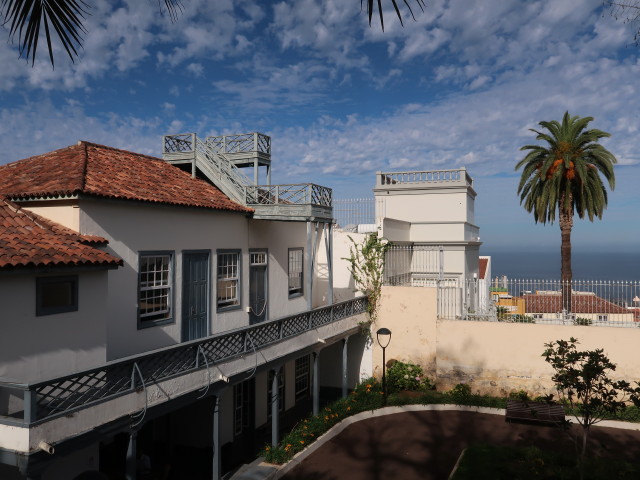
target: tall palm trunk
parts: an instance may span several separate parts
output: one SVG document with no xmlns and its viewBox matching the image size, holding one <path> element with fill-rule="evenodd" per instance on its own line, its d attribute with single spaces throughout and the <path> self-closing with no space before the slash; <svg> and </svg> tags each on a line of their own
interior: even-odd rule
<svg viewBox="0 0 640 480">
<path fill-rule="evenodd" d="M 569 199 L 570 209 L 564 209 L 564 193 L 559 204 L 559 224 L 561 231 L 561 273 L 562 295 L 562 308 L 566 313 L 570 313 L 572 309 L 571 304 L 572 295 L 571 294 L 572 273 L 571 262 L 571 233 L 573 225 L 573 209 L 571 204 L 572 198 Z"/>
</svg>

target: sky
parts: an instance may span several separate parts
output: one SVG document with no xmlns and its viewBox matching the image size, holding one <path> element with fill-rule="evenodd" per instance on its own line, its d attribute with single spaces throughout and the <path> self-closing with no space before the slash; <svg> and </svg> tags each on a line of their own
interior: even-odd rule
<svg viewBox="0 0 640 480">
<path fill-rule="evenodd" d="M 519 177 L 513 166 L 525 155 L 518 148 L 536 141 L 531 130 L 542 120 L 560 120 L 564 112 L 596 118 L 589 126 L 612 133 L 602 143 L 618 158 L 616 187 L 601 221 L 576 220 L 572 238 L 575 251 L 640 251 L 640 142 L 639 47 L 634 44 L 634 26 L 612 17 L 599 0 L 432 0 L 413 22 L 406 14 L 403 28 L 391 10 L 386 13 L 384 33 L 376 21 L 370 26 L 358 0 L 298 0 L 276 1 L 222 0 L 183 0 L 183 11 L 175 22 L 161 12 L 156 1 L 91 1 L 83 50 L 74 64 L 58 46 L 54 70 L 42 45 L 34 67 L 19 57 L 15 44 L 0 41 L 0 165 L 86 140 L 160 157 L 163 134 L 194 132 L 202 136 L 259 131 L 272 137 L 273 183 L 313 182 L 333 188 L 335 198 L 371 197 L 376 172 L 467 168 L 477 192 L 475 219 L 486 251 L 558 249 L 560 242 L 559 225 L 538 225 L 520 205 L 516 191 Z"/>
</svg>

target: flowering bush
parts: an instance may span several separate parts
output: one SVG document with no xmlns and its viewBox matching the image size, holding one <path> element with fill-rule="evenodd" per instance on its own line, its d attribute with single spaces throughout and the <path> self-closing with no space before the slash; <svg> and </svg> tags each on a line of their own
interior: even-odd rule
<svg viewBox="0 0 640 480">
<path fill-rule="evenodd" d="M 387 370 L 387 389 L 391 393 L 403 390 L 431 390 L 435 388 L 431 380 L 425 376 L 422 367 L 414 364 L 395 361 Z"/>
<path fill-rule="evenodd" d="M 325 432 L 348 416 L 368 410 L 373 410 L 379 408 L 383 405 L 383 397 L 380 383 L 373 377 L 360 382 L 347 398 L 340 399 L 320 411 L 318 415 L 308 417 L 296 425 L 283 439 L 277 447 L 266 446 L 260 454 L 268 462 L 278 464 L 286 463 L 298 452 L 302 450 Z"/>
</svg>

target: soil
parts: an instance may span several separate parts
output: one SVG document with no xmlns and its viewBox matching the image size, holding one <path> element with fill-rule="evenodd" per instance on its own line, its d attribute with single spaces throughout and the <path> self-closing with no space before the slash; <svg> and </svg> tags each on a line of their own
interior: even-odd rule
<svg viewBox="0 0 640 480">
<path fill-rule="evenodd" d="M 504 416 L 469 412 L 447 411 L 421 411 L 391 414 L 354 423 L 346 428 L 341 434 L 328 441 L 282 478 L 286 480 L 336 480 L 340 479 L 357 480 L 446 480 L 462 450 L 471 444 L 484 443 L 497 445 L 534 446 L 544 449 L 565 451 L 567 455 L 575 455 L 575 445 L 569 435 L 555 427 L 505 423 Z M 640 457 L 640 431 L 597 427 L 592 427 L 588 454 L 635 461 Z M 574 435 L 579 427 L 574 425 Z"/>
</svg>

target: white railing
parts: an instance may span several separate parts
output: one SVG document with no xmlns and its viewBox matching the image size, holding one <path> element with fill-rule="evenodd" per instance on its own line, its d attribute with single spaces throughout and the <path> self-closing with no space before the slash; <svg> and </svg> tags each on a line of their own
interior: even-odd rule
<svg viewBox="0 0 640 480">
<path fill-rule="evenodd" d="M 421 273 L 412 269 L 402 275 L 388 275 L 400 285 L 422 286 L 438 288 L 438 317 L 444 319 L 481 320 L 502 322 L 590 326 L 623 327 L 640 327 L 640 281 L 617 281 L 575 280 L 566 284 L 558 280 L 496 279 L 490 282 L 486 280 L 453 278 L 439 278 L 433 273 L 420 279 Z M 404 266 L 408 264 L 405 258 Z"/>
<path fill-rule="evenodd" d="M 419 245 L 393 245 L 385 252 L 385 260 L 384 279 L 385 285 L 398 286 L 433 286 L 435 280 L 443 280 L 445 277 L 443 269 L 444 261 L 444 248 L 441 246 Z"/>
<path fill-rule="evenodd" d="M 449 170 L 416 171 L 398 172 L 377 172 L 376 177 L 376 182 L 377 186 L 390 186 L 404 184 L 446 183 L 454 182 L 462 184 L 466 186 L 473 186 L 473 180 L 467 172 L 465 168 Z"/>
</svg>

